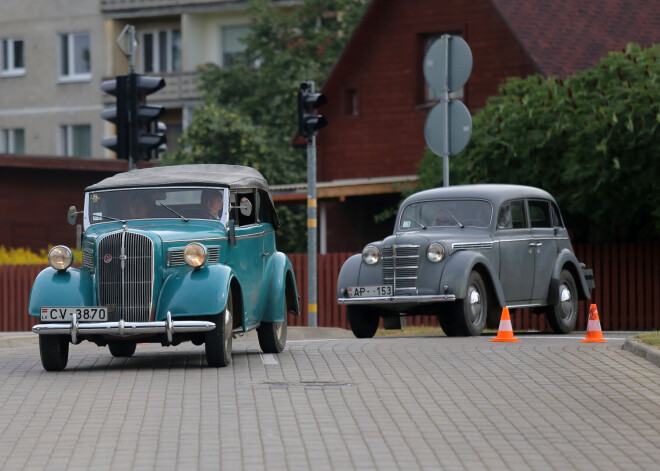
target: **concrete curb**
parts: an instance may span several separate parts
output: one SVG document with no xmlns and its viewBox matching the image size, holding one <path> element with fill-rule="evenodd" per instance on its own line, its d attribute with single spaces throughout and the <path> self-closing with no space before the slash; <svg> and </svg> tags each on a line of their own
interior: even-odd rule
<svg viewBox="0 0 660 471">
<path fill-rule="evenodd" d="M 625 341 L 622 349 L 626 350 L 647 360 L 653 363 L 660 368 L 660 349 L 653 346 L 650 346 L 637 339 L 633 337 L 628 337 Z"/>
<path fill-rule="evenodd" d="M 294 340 L 326 339 L 341 339 L 348 338 L 353 339 L 355 338 L 351 331 L 341 328 L 315 327 L 297 327 L 289 326 L 287 330 L 287 340 Z M 0 348 L 9 348 L 33 345 L 38 345 L 38 335 L 31 332 L 5 332 L 0 334 Z M 242 336 L 240 336 L 234 341 L 257 341 L 257 331 L 252 331 Z"/>
</svg>

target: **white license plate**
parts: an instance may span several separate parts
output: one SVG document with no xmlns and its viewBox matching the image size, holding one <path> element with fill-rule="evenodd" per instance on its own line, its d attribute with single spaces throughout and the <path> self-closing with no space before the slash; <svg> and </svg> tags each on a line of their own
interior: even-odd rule
<svg viewBox="0 0 660 471">
<path fill-rule="evenodd" d="M 373 286 L 351 287 L 347 288 L 348 297 L 368 297 L 389 296 L 393 296 L 393 285 L 381 285 L 379 286 Z"/>
<path fill-rule="evenodd" d="M 50 322 L 70 322 L 73 318 L 74 314 L 79 322 L 103 322 L 108 320 L 108 312 L 107 307 L 101 307 L 98 306 L 94 307 L 41 307 L 41 321 Z"/>
</svg>

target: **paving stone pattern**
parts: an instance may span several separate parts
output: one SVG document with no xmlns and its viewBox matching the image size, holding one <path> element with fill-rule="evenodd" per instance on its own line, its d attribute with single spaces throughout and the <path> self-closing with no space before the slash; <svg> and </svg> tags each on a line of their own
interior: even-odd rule
<svg viewBox="0 0 660 471">
<path fill-rule="evenodd" d="M 283 470 L 409 470 L 422 469 L 557 470 L 660 469 L 660 368 L 621 348 L 623 340 L 612 340 L 606 344 L 581 344 L 576 337 L 526 336 L 518 344 L 491 344 L 488 338 L 397 338 L 306 341 L 289 342 L 286 351 L 277 356 L 278 364 L 265 364 L 256 342 L 235 341 L 232 366 L 222 369 L 207 368 L 202 349 L 191 344 L 168 348 L 141 344 L 132 359 L 113 359 L 107 350 L 87 343 L 71 347 L 68 369 L 59 373 L 43 372 L 35 344 L 0 349 L 0 469 L 134 470 Z"/>
</svg>

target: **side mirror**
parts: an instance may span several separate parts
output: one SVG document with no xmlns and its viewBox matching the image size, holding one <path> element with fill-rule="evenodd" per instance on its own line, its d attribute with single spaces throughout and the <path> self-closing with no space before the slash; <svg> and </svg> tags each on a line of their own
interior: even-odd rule
<svg viewBox="0 0 660 471">
<path fill-rule="evenodd" d="M 238 206 L 231 206 L 230 210 L 231 209 L 239 209 L 242 215 L 247 217 L 251 215 L 252 213 L 252 204 L 248 198 L 246 197 L 242 197 Z"/>
<path fill-rule="evenodd" d="M 78 214 L 82 214 L 82 211 L 77 211 L 76 207 L 71 205 L 68 209 L 67 218 L 67 222 L 72 226 L 76 224 Z"/>
</svg>

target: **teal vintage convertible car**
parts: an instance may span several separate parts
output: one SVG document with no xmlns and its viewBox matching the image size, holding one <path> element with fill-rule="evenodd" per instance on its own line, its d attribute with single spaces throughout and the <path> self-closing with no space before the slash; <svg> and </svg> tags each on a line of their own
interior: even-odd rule
<svg viewBox="0 0 660 471">
<path fill-rule="evenodd" d="M 67 246 L 55 246 L 48 255 L 50 265 L 37 276 L 30 295 L 29 314 L 41 320 L 32 330 L 38 334 L 42 365 L 48 371 L 59 371 L 66 367 L 70 343 L 77 344 L 85 340 L 108 347 L 114 357 L 128 357 L 134 354 L 137 342 L 153 342 L 166 346 L 188 341 L 205 346 L 207 364 L 216 367 L 227 366 L 231 360 L 233 336 L 256 329 L 261 349 L 267 353 L 280 353 L 286 344 L 287 314 L 300 315 L 294 271 L 287 256 L 276 250 L 275 231 L 279 224 L 267 182 L 259 172 L 249 167 L 209 164 L 162 167 L 135 170 L 115 175 L 87 188 L 83 212 L 69 207 L 69 223 L 76 224 L 79 213 L 83 214 L 82 267 L 72 269 L 73 253 Z"/>
</svg>

